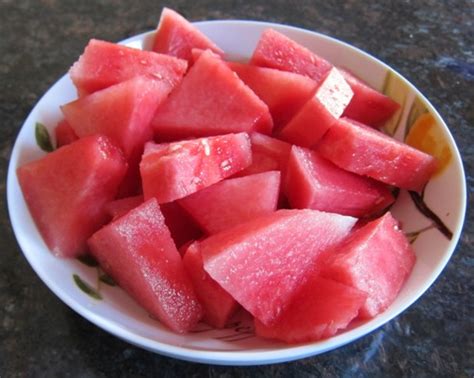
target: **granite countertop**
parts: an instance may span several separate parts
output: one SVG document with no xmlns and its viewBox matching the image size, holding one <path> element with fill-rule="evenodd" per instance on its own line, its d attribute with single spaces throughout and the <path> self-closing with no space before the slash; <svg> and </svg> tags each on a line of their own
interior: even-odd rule
<svg viewBox="0 0 474 378">
<path fill-rule="evenodd" d="M 315 376 L 443 376 L 474 377 L 474 285 L 472 281 L 474 252 L 474 221 L 472 212 L 467 214 L 464 231 L 453 257 L 441 276 L 422 298 L 401 315 L 378 330 L 349 345 L 319 356 L 285 364 L 240 368 L 193 364 L 157 355 L 132 346 L 108 334 L 81 317 L 64 304 L 43 284 L 30 267 L 19 248 L 12 231 L 7 211 L 4 180 L 2 179 L 0 227 L 2 250 L 0 263 L 0 377 L 47 376 L 101 377 L 106 376 Z M 474 24 L 474 4 L 471 0 L 441 1 L 378 1 L 369 6 L 367 1 L 330 2 L 326 1 L 203 1 L 177 0 L 168 4 L 191 20 L 218 19 L 255 19 L 289 24 L 321 32 L 346 41 L 369 52 L 392 66 L 419 88 L 436 107 L 449 126 L 462 154 L 467 175 L 469 207 L 472 203 L 474 151 Z M 68 0 L 1 0 L 0 5 L 0 111 L 2 126 L 0 130 L 0 173 L 6 179 L 8 161 L 15 138 L 25 118 L 44 92 L 68 69 L 91 37 L 117 41 L 154 28 L 164 2 L 150 0 L 137 2 L 108 0 L 83 2 Z"/>
</svg>

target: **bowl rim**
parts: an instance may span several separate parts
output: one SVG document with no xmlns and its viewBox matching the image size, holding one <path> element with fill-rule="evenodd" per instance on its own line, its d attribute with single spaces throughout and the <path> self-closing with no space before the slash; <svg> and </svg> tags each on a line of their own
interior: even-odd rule
<svg viewBox="0 0 474 378">
<path fill-rule="evenodd" d="M 27 250 L 23 239 L 17 235 L 22 223 L 15 215 L 11 204 L 16 200 L 13 196 L 13 188 L 15 184 L 20 139 L 25 130 L 24 125 L 31 122 L 36 107 L 52 89 L 58 81 L 68 76 L 67 73 L 53 83 L 37 102 L 22 125 L 18 134 L 11 153 L 7 177 L 7 200 L 8 210 L 14 233 L 23 254 L 35 272 L 54 294 L 58 297 L 73 310 L 97 326 L 119 338 L 144 349 L 167 356 L 193 362 L 218 364 L 223 365 L 258 365 L 290 361 L 324 353 L 354 341 L 372 332 L 399 315 L 421 297 L 433 283 L 447 264 L 457 246 L 463 227 L 466 211 L 466 182 L 464 169 L 459 151 L 453 137 L 444 121 L 436 109 L 426 97 L 412 84 L 395 70 L 374 56 L 348 43 L 321 33 L 289 25 L 271 22 L 231 19 L 233 20 L 219 20 L 203 21 L 192 23 L 198 27 L 213 24 L 228 26 L 245 24 L 282 30 L 291 30 L 310 35 L 341 45 L 355 53 L 373 61 L 391 71 L 396 75 L 413 91 L 425 101 L 436 120 L 445 130 L 450 143 L 454 147 L 453 158 L 459 163 L 459 167 L 463 180 L 461 187 L 461 212 L 456 222 L 456 227 L 444 257 L 432 272 L 425 282 L 408 301 L 391 313 L 384 312 L 377 317 L 353 329 L 325 340 L 299 345 L 291 345 L 273 350 L 231 351 L 221 351 L 196 349 L 167 344 L 135 333 L 123 328 L 117 323 L 96 314 L 88 308 L 80 304 L 62 288 L 57 286 L 25 250 Z M 155 32 L 149 31 L 128 38 L 118 43 L 127 44 L 141 40 Z M 323 348 L 316 345 L 323 343 Z"/>
</svg>

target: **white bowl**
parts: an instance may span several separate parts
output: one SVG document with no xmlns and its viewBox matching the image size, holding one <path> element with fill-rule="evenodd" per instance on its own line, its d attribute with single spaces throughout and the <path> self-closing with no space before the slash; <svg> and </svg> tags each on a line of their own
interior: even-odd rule
<svg viewBox="0 0 474 378">
<path fill-rule="evenodd" d="M 65 75 L 49 89 L 33 109 L 23 125 L 15 144 L 10 161 L 7 186 L 8 207 L 14 231 L 21 249 L 35 271 L 50 289 L 74 310 L 98 326 L 124 340 L 151 351 L 185 360 L 217 364 L 240 365 L 264 364 L 293 360 L 325 352 L 348 343 L 373 331 L 405 310 L 427 290 L 446 265 L 454 250 L 460 235 L 466 207 L 466 184 L 460 155 L 447 126 L 433 107 L 416 88 L 382 62 L 347 44 L 317 33 L 283 25 L 244 21 L 213 21 L 196 23 L 197 27 L 224 49 L 232 59 L 249 58 L 262 32 L 267 27 L 274 28 L 338 65 L 347 67 L 377 89 L 385 89 L 399 101 L 404 103 L 395 137 L 403 140 L 410 111 L 421 103 L 431 115 L 441 144 L 450 150 L 452 157 L 443 171 L 429 182 L 424 193 L 424 201 L 453 233 L 450 240 L 434 227 L 418 234 L 412 245 L 418 258 L 414 270 L 394 303 L 380 315 L 326 340 L 293 346 L 258 338 L 252 333 L 252 323 L 245 319 L 226 330 L 211 330 L 202 323 L 196 332 L 185 335 L 177 335 L 153 320 L 120 289 L 103 284 L 99 287 L 102 300 L 95 300 L 79 289 L 72 277 L 75 273 L 94 288 L 97 284 L 97 269 L 89 267 L 75 260 L 64 260 L 56 258 L 48 251 L 28 211 L 17 180 L 16 168 L 45 154 L 36 145 L 34 131 L 36 121 L 45 124 L 51 133 L 61 114 L 58 106 L 76 98 L 76 94 L 69 77 Z M 402 191 L 392 212 L 402 221 L 405 232 L 424 230 L 432 222 L 417 210 L 409 195 Z M 133 47 L 141 48 L 148 45 L 153 33 L 145 33 L 121 42 Z"/>
</svg>

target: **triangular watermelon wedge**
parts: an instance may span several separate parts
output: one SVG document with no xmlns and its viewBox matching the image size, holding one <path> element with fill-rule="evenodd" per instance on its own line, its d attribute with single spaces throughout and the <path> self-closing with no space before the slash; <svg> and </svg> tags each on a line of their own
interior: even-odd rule
<svg viewBox="0 0 474 378">
<path fill-rule="evenodd" d="M 175 332 L 184 333 L 193 328 L 202 317 L 203 312 L 186 272 L 180 255 L 172 239 L 156 199 L 150 199 L 96 232 L 88 241 L 91 253 L 97 260 L 106 273 L 110 275 L 130 296 L 153 316 L 161 321 Z"/>
<path fill-rule="evenodd" d="M 437 166 L 437 161 L 434 157 L 397 140 L 371 127 L 359 123 L 344 116 L 334 124 L 320 141 L 316 148 L 320 154 L 340 167 L 356 174 L 368 176 L 385 183 L 409 190 L 422 191 L 424 187 L 435 171 Z"/>
<path fill-rule="evenodd" d="M 286 196 L 293 208 L 308 208 L 358 217 L 369 216 L 388 207 L 394 200 L 392 193 L 383 183 L 343 170 L 331 162 L 319 156 L 316 152 L 299 147 L 293 146 L 288 163 L 285 187 Z"/>
<path fill-rule="evenodd" d="M 279 32 L 273 29 L 266 29 L 262 34 L 249 64 L 265 67 L 273 68 L 303 75 L 313 79 L 318 83 L 322 82 L 333 66 L 331 63 Z"/>
<path fill-rule="evenodd" d="M 34 220 L 49 249 L 56 255 L 60 257 L 76 257 L 86 252 L 86 240 L 107 221 L 107 216 L 104 206 L 116 196 L 119 185 L 123 178 L 127 168 L 126 162 L 119 148 L 112 144 L 108 138 L 98 135 L 94 135 L 77 140 L 54 151 L 35 161 L 26 164 L 18 168 L 17 175 L 26 202 Z"/>
<path fill-rule="evenodd" d="M 173 10 L 165 7 L 162 12 L 159 24 L 155 36 L 152 50 L 156 52 L 171 55 L 192 62 L 192 55 L 191 51 L 193 48 L 208 49 L 219 55 L 224 55 L 224 52 L 213 42 L 194 26 L 182 16 Z"/>
<path fill-rule="evenodd" d="M 361 309 L 360 316 L 364 318 L 373 317 L 383 311 L 393 302 L 413 268 L 416 258 L 410 244 L 400 228 L 397 220 L 388 212 L 383 216 L 358 229 L 339 247 L 335 253 L 328 258 L 321 270 L 321 275 L 358 289 L 368 294 L 367 300 Z"/>
<path fill-rule="evenodd" d="M 332 68 L 316 90 L 315 94 L 306 103 L 299 111 L 280 132 L 279 135 L 285 141 L 305 147 L 309 147 L 314 146 L 343 113 L 352 98 L 353 94 L 351 89 L 338 69 Z"/>
<path fill-rule="evenodd" d="M 147 146 L 147 153 L 143 155 L 140 165 L 144 196 L 146 200 L 155 196 L 161 204 L 185 197 L 220 181 L 247 167 L 251 161 L 251 149 L 248 134 L 244 133 L 228 134 L 205 138 L 201 138 L 160 145 L 156 147 Z"/>
<path fill-rule="evenodd" d="M 268 106 L 274 122 L 275 128 L 278 129 L 286 124 L 315 92 L 317 85 L 315 81 L 307 77 L 297 74 L 280 70 L 233 62 L 229 62 L 228 65 Z"/>
<path fill-rule="evenodd" d="M 346 70 L 340 69 L 341 72 L 353 91 L 354 95 L 343 114 L 344 116 L 374 127 L 381 127 L 400 107 L 400 105 L 389 97 L 375 90 Z"/>
<path fill-rule="evenodd" d="M 224 62 L 209 51 L 204 51 L 180 84 L 171 94 L 167 100 L 160 106 L 152 122 L 156 136 L 158 140 L 174 140 L 184 138 L 216 135 L 237 132 L 244 132 L 259 131 L 267 134 L 271 132 L 272 126 L 272 120 L 267 105 L 248 87 L 239 78 Z"/>
<path fill-rule="evenodd" d="M 259 216 L 268 214 L 276 210 L 280 189 L 280 172 L 276 171 L 271 171 L 252 175 L 225 180 L 197 192 L 180 200 L 179 203 L 208 234 L 214 234 L 236 225 L 253 219 Z"/>
<path fill-rule="evenodd" d="M 266 325 L 274 323 L 288 305 L 292 297 L 308 276 L 308 273 L 329 248 L 333 247 L 346 237 L 356 221 L 355 218 L 312 210 L 279 210 L 270 214 L 239 225 L 216 234 L 200 242 L 200 246 L 205 270 L 248 311 Z"/>
<path fill-rule="evenodd" d="M 114 85 L 102 90 L 64 105 L 60 107 L 66 119 L 79 137 L 100 133 L 110 137 L 123 151 L 127 158 L 137 155 L 137 150 L 141 156 L 144 143 L 152 138 L 152 131 L 149 123 L 158 106 L 167 96 L 172 88 L 171 84 L 160 81 L 150 80 L 145 77 L 140 76 L 130 80 Z"/>
<path fill-rule="evenodd" d="M 139 76 L 145 76 L 153 80 L 163 81 L 172 88 L 180 82 L 187 69 L 187 62 L 167 55 L 137 49 L 104 41 L 91 39 L 78 61 L 74 63 L 69 73 L 73 82 L 77 89 L 80 97 L 133 78 Z"/>
</svg>

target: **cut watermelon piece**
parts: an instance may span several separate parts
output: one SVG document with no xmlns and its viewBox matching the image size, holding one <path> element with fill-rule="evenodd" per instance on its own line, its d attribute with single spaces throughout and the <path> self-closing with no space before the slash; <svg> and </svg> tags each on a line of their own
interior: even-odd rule
<svg viewBox="0 0 474 378">
<path fill-rule="evenodd" d="M 115 197 L 118 187 L 124 176 L 127 165 L 120 150 L 111 143 L 109 139 L 103 136 L 96 135 L 84 138 L 62 147 L 46 155 L 38 160 L 28 163 L 18 168 L 17 173 L 19 182 L 26 202 L 33 218 L 45 242 L 52 253 L 60 257 L 76 257 L 86 252 L 86 240 L 107 221 L 107 215 L 104 209 L 104 205 Z"/>
<path fill-rule="evenodd" d="M 365 83 L 347 71 L 340 69 L 341 72 L 353 91 L 354 96 L 345 110 L 343 115 L 347 117 L 368 125 L 376 127 L 380 127 L 386 121 L 399 109 L 400 105 L 389 97 L 371 88 Z"/>
<path fill-rule="evenodd" d="M 331 63 L 294 41 L 282 34 L 272 29 L 266 29 L 262 34 L 260 39 L 251 59 L 250 63 L 254 65 L 278 69 L 284 71 L 292 72 L 309 77 L 318 83 L 322 82 L 333 66 Z"/>
<path fill-rule="evenodd" d="M 221 59 L 217 58 L 209 51 L 205 51 L 189 71 L 179 87 L 174 90 L 169 97 L 158 110 L 152 123 L 158 140 L 174 140 L 186 137 L 194 137 L 216 135 L 234 132 L 242 132 L 259 131 L 265 133 L 270 133 L 272 128 L 272 120 L 267 105 L 248 87 L 237 76 Z"/>
<path fill-rule="evenodd" d="M 155 36 L 152 50 L 156 52 L 171 55 L 192 62 L 192 49 L 197 48 L 205 50 L 208 49 L 219 55 L 224 55 L 224 52 L 213 42 L 194 26 L 182 16 L 176 12 L 170 9 L 165 7 L 162 12 Z"/>
<path fill-rule="evenodd" d="M 123 151 L 129 163 L 129 169 L 121 186 L 119 196 L 121 197 L 133 195 L 138 192 L 139 176 L 139 165 L 144 143 L 154 137 L 150 122 L 159 104 L 165 99 L 172 87 L 167 82 L 149 80 L 144 77 L 135 78 L 107 88 L 67 104 L 61 107 L 66 119 L 79 137 L 100 133 L 110 137 Z"/>
<path fill-rule="evenodd" d="M 160 208 L 165 218 L 166 224 L 177 247 L 180 248 L 185 244 L 192 240 L 196 240 L 202 237 L 202 232 L 200 229 L 187 213 L 175 202 L 161 203 Z"/>
<path fill-rule="evenodd" d="M 368 298 L 360 312 L 360 316 L 364 318 L 373 317 L 385 310 L 395 299 L 414 266 L 416 257 L 407 239 L 398 226 L 398 221 L 393 218 L 390 213 L 386 213 L 383 217 L 371 222 L 357 230 L 338 248 L 338 252 L 330 256 L 322 269 L 321 274 L 326 277 L 358 289 L 368 294 Z"/>
<path fill-rule="evenodd" d="M 204 309 L 204 316 L 203 321 L 216 328 L 224 328 L 233 314 L 236 312 L 239 307 L 238 303 L 215 281 L 209 275 L 203 268 L 203 262 L 199 247 L 199 242 L 193 242 L 187 249 L 184 255 L 183 260 L 184 265 L 194 287 L 197 296 Z"/>
<path fill-rule="evenodd" d="M 79 139 L 74 130 L 65 119 L 64 121 L 64 119 L 58 123 L 55 129 L 55 133 L 57 148 L 59 148 L 63 146 L 71 143 Z"/>
<path fill-rule="evenodd" d="M 367 295 L 361 291 L 349 286 L 313 275 L 309 277 L 308 282 L 303 285 L 295 295 L 287 307 L 274 325 L 267 326 L 255 318 L 255 330 L 257 335 L 266 338 L 282 340 L 288 343 L 300 343 L 319 340 L 333 336 L 340 330 L 345 329 L 352 320 L 357 317 L 359 310 L 366 300 Z"/>
<path fill-rule="evenodd" d="M 421 191 L 436 169 L 437 163 L 435 158 L 410 146 L 396 140 L 379 131 L 346 118 L 341 118 L 326 134 L 318 145 L 317 150 L 325 157 L 342 168 L 360 175 L 365 175 L 387 184 L 410 190 Z"/>
<path fill-rule="evenodd" d="M 293 208 L 306 208 L 337 213 L 357 217 L 368 216 L 385 208 L 393 202 L 394 198 L 390 190 L 382 184 L 371 179 L 343 170 L 327 160 L 319 156 L 316 152 L 295 146 L 293 146 L 287 167 L 286 186 L 286 195 Z"/>
<path fill-rule="evenodd" d="M 190 241 L 198 239 L 203 235 L 199 228 L 184 210 L 175 202 L 169 202 L 160 206 L 160 209 L 165 219 L 166 224 L 177 247 L 179 248 Z M 105 207 L 106 211 L 111 217 L 114 220 L 121 216 L 125 215 L 129 211 L 144 202 L 144 199 L 142 195 L 124 198 L 110 202 Z"/>
<path fill-rule="evenodd" d="M 156 199 L 151 199 L 98 231 L 88 241 L 92 255 L 96 258 L 102 268 L 139 304 L 153 316 L 178 333 L 183 333 L 193 328 L 202 317 L 203 312 L 186 272 L 180 256 L 168 230 Z"/>
<path fill-rule="evenodd" d="M 156 150 L 144 155 L 140 164 L 140 168 L 145 199 L 156 197 L 160 203 L 170 202 L 186 196 L 222 180 L 247 167 L 251 162 L 251 148 L 248 134 L 244 133 L 230 134 L 171 143 L 162 149 Z"/>
<path fill-rule="evenodd" d="M 85 48 L 84 52 L 79 59 L 72 67 L 70 71 L 71 78 L 81 97 L 86 95 L 111 86 L 138 76 L 144 76 L 151 80 L 164 82 L 164 86 L 174 88 L 181 80 L 187 69 L 187 62 L 170 56 L 128 47 L 108 42 L 92 39 Z"/>
<path fill-rule="evenodd" d="M 270 171 L 258 174 L 225 180 L 197 192 L 180 200 L 179 203 L 208 234 L 214 234 L 226 229 L 253 219 L 259 216 L 269 214 L 276 211 L 280 189 L 280 172 L 276 171 Z"/>
<path fill-rule="evenodd" d="M 291 145 L 287 143 L 260 133 L 252 133 L 250 136 L 252 147 L 252 164 L 241 172 L 240 172 L 235 176 L 241 176 L 259 173 L 274 170 L 279 170 L 281 173 L 281 181 L 284 182 L 285 173 L 287 164 L 291 149 Z"/>
<path fill-rule="evenodd" d="M 100 133 L 107 135 L 124 151 L 126 157 L 141 155 L 144 143 L 152 138 L 152 133 L 150 122 L 160 102 L 164 100 L 172 88 L 169 84 L 160 81 L 148 80 L 144 77 L 137 77 L 97 92 L 62 106 L 61 108 L 68 122 L 79 137 Z"/>
<path fill-rule="evenodd" d="M 104 206 L 105 212 L 109 215 L 112 220 L 115 220 L 120 217 L 124 215 L 134 208 L 137 207 L 145 201 L 142 195 L 138 195 L 136 196 L 128 197 L 112 201 L 108 203 Z"/>
<path fill-rule="evenodd" d="M 305 147 L 310 147 L 316 144 L 324 134 L 337 120 L 342 114 L 351 99 L 353 94 L 350 87 L 336 68 L 333 68 L 317 89 L 314 95 L 301 109 L 281 131 L 279 136 L 286 141 Z"/>
<path fill-rule="evenodd" d="M 272 116 L 276 130 L 285 125 L 312 96 L 316 89 L 317 85 L 315 81 L 307 77 L 294 73 L 281 71 L 276 69 L 262 67 L 232 62 L 227 64 L 257 95 L 261 99 L 266 103 Z"/>
<path fill-rule="evenodd" d="M 291 298 L 304 282 L 314 265 L 325 252 L 346 237 L 356 220 L 355 218 L 311 210 L 279 210 L 271 214 L 260 217 L 209 237 L 200 243 L 205 270 L 248 311 L 266 325 L 272 324 L 289 304 Z"/>
</svg>

